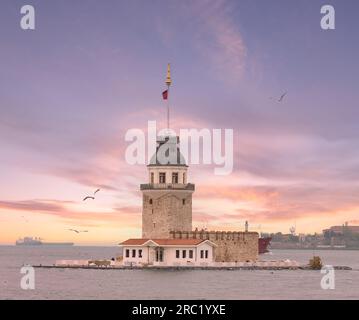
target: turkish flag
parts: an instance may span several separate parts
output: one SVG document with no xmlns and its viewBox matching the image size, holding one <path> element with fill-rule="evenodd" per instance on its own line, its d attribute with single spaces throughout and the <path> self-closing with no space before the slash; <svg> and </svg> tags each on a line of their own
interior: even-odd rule
<svg viewBox="0 0 359 320">
<path fill-rule="evenodd" d="M 164 90 L 166 91 L 162 92 L 162 96 L 164 100 L 167 100 L 168 98 L 168 90 Z"/>
</svg>

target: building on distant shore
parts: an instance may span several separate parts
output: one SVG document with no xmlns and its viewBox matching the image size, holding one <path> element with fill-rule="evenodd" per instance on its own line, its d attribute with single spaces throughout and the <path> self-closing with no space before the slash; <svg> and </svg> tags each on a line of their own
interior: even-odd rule
<svg viewBox="0 0 359 320">
<path fill-rule="evenodd" d="M 345 225 L 339 226 L 333 226 L 328 229 L 324 229 L 323 232 L 324 235 L 329 234 L 332 236 L 339 235 L 343 235 L 346 233 L 348 233 L 359 234 L 359 226 L 349 226 L 348 223 L 343 224 Z"/>
<path fill-rule="evenodd" d="M 327 229 L 323 230 L 324 241 L 326 245 L 335 246 L 341 245 L 350 248 L 359 248 L 359 226 L 349 226 L 347 222 L 341 226 L 333 226 Z"/>
</svg>

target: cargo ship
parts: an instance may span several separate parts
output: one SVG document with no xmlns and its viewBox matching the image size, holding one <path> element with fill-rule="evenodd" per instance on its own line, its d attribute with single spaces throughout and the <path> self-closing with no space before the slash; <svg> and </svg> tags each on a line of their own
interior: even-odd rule
<svg viewBox="0 0 359 320">
<path fill-rule="evenodd" d="M 42 245 L 61 246 L 72 246 L 75 244 L 71 242 L 43 242 L 41 238 L 33 237 L 25 237 L 17 240 L 15 244 L 18 246 L 35 246 Z"/>
<path fill-rule="evenodd" d="M 266 237 L 262 238 L 259 238 L 258 241 L 258 252 L 259 254 L 263 254 L 269 252 L 268 247 L 270 245 L 270 241 L 273 239 L 270 237 Z"/>
</svg>

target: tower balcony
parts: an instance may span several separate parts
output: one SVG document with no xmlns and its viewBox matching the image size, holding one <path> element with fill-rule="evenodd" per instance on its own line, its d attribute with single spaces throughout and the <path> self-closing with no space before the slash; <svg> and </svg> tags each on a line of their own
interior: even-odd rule
<svg viewBox="0 0 359 320">
<path fill-rule="evenodd" d="M 190 183 L 186 184 L 181 184 L 163 183 L 160 183 L 156 184 L 141 184 L 140 186 L 140 190 L 185 190 L 194 191 L 195 189 L 195 185 Z"/>
</svg>

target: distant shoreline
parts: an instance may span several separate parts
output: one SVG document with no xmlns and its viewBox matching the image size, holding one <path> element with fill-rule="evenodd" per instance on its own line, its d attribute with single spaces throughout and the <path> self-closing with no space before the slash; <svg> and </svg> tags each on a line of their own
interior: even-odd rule
<svg viewBox="0 0 359 320">
<path fill-rule="evenodd" d="M 24 245 L 20 246 L 13 244 L 0 244 L 0 247 L 10 247 L 31 248 L 39 248 L 44 247 L 49 248 L 47 247 L 55 248 L 59 248 L 80 247 L 101 247 L 114 248 L 118 248 L 118 246 L 116 245 L 98 245 L 76 244 L 72 245 L 74 246 L 60 245 L 48 245 L 44 244 L 40 245 Z M 299 251 L 301 250 L 306 251 L 315 250 L 336 251 L 359 251 L 359 248 L 341 248 L 319 247 L 310 248 L 306 247 L 284 247 L 278 248 L 269 248 L 269 251 L 276 250 L 294 250 Z"/>
</svg>

